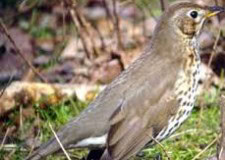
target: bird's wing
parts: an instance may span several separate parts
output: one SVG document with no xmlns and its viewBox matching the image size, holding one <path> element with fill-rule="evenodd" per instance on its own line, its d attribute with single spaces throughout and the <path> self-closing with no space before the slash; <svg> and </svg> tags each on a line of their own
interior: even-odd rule
<svg viewBox="0 0 225 160">
<path fill-rule="evenodd" d="M 164 99 L 160 105 L 156 105 L 152 107 L 155 113 L 152 113 L 151 110 L 147 110 L 143 115 L 137 115 L 135 116 L 131 114 L 125 116 L 119 113 L 113 117 L 112 121 L 118 118 L 123 116 L 125 119 L 120 118 L 121 120 L 116 122 L 116 123 L 111 125 L 108 136 L 107 146 L 108 152 L 112 158 L 112 159 L 117 160 L 125 160 L 131 156 L 135 154 L 141 149 L 153 138 L 158 134 L 163 127 L 167 123 L 169 119 L 175 112 L 178 108 L 177 102 L 175 99 L 171 99 L 167 102 L 166 98 L 169 98 L 167 94 L 162 98 Z M 170 104 L 175 108 L 173 110 L 169 110 L 171 109 Z"/>
<path fill-rule="evenodd" d="M 168 63 L 165 63 L 165 66 L 163 63 L 156 71 L 159 69 L 162 70 L 158 73 L 154 71 L 154 78 L 148 80 L 154 80 L 155 86 L 150 85 L 150 89 L 147 84 L 143 84 L 141 89 L 137 92 L 135 94 L 127 95 L 120 107 L 114 112 L 110 120 L 110 129 L 108 134 L 107 145 L 107 151 L 109 155 L 112 159 L 117 160 L 125 160 L 131 156 L 137 153 L 140 149 L 144 147 L 149 140 L 153 137 L 158 134 L 161 129 L 166 125 L 170 117 L 175 114 L 175 113 L 178 108 L 178 104 L 175 97 L 174 92 L 174 85 L 177 75 L 178 70 L 174 70 L 175 65 L 170 65 L 169 64 L 170 68 L 167 67 Z M 156 79 L 163 76 L 164 78 L 160 79 Z M 149 83 L 147 79 L 145 83 Z"/>
</svg>

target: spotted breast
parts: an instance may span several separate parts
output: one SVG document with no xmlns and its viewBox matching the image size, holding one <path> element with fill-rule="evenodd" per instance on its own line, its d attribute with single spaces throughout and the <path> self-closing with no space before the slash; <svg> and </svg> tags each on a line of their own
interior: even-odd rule
<svg viewBox="0 0 225 160">
<path fill-rule="evenodd" d="M 156 140 L 160 141 L 170 135 L 186 120 L 190 114 L 194 106 L 194 102 L 195 102 L 198 85 L 198 82 L 200 78 L 199 72 L 200 74 L 200 59 L 198 48 L 196 39 L 191 40 L 193 41 L 186 42 L 189 43 L 189 47 L 186 49 L 190 50 L 186 53 L 191 53 L 185 58 L 186 60 L 183 67 L 183 68 L 184 69 L 179 72 L 178 78 L 175 84 L 174 90 L 175 94 L 175 98 L 176 98 L 179 104 L 179 108 L 177 114 L 176 114 L 169 119 L 168 124 L 167 126 L 163 128 L 155 138 Z"/>
</svg>

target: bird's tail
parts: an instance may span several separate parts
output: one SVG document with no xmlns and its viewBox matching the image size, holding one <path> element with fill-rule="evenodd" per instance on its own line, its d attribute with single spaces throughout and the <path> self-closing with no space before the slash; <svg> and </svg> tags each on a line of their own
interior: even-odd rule
<svg viewBox="0 0 225 160">
<path fill-rule="evenodd" d="M 77 123 L 76 119 L 74 120 L 72 120 L 60 130 L 57 132 L 57 136 L 62 145 L 66 148 L 67 148 L 68 144 L 73 142 L 76 143 L 79 138 L 84 134 L 83 131 L 84 130 L 81 130 L 79 126 L 82 126 L 75 123 Z M 50 140 L 43 144 L 41 146 L 25 159 L 26 160 L 40 160 L 45 159 L 45 157 L 56 152 L 60 150 L 61 148 L 58 142 L 54 136 L 50 139 Z"/>
<path fill-rule="evenodd" d="M 48 155 L 57 151 L 61 148 L 60 147 L 58 143 L 55 139 L 56 138 L 52 138 L 51 140 L 43 144 L 35 151 L 30 155 L 28 157 L 27 156 L 25 160 L 38 160 L 43 159 Z"/>
</svg>

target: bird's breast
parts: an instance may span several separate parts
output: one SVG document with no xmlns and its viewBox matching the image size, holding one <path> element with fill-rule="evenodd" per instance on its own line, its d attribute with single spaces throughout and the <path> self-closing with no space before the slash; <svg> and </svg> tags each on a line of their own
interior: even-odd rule
<svg viewBox="0 0 225 160">
<path fill-rule="evenodd" d="M 193 49 L 190 55 L 188 55 L 186 60 L 185 62 L 185 66 L 178 74 L 178 78 L 175 83 L 174 90 L 175 94 L 179 107 L 179 108 L 176 114 L 169 119 L 168 124 L 167 126 L 162 129 L 156 137 L 157 140 L 162 140 L 173 133 L 187 118 L 190 114 L 193 108 L 196 97 L 197 90 L 199 78 L 199 73 L 200 73 L 199 69 L 200 63 L 200 59 L 198 53 L 194 53 L 198 51 Z"/>
</svg>

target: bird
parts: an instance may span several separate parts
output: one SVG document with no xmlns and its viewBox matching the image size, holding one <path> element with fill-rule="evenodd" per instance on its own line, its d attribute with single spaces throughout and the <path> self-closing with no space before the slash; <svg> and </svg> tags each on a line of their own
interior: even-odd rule
<svg viewBox="0 0 225 160">
<path fill-rule="evenodd" d="M 161 141 L 173 133 L 188 117 L 191 113 L 197 95 L 196 91 L 198 87 L 200 68 L 200 60 L 198 39 L 205 21 L 207 19 L 224 11 L 224 8 L 217 6 L 202 6 L 189 2 L 176 2 L 169 6 L 160 17 L 150 42 L 144 51 L 142 55 L 109 84 L 85 110 L 78 116 L 73 118 L 58 131 L 57 135 L 62 145 L 66 148 L 79 148 L 86 147 L 91 149 L 102 148 L 104 151 L 99 159 L 104 160 L 126 160 L 135 155 L 144 148 L 149 146 L 153 146 L 157 141 Z M 50 140 L 40 146 L 39 148 L 26 158 L 26 160 L 38 160 L 56 152 L 61 149 L 54 136 Z"/>
</svg>

